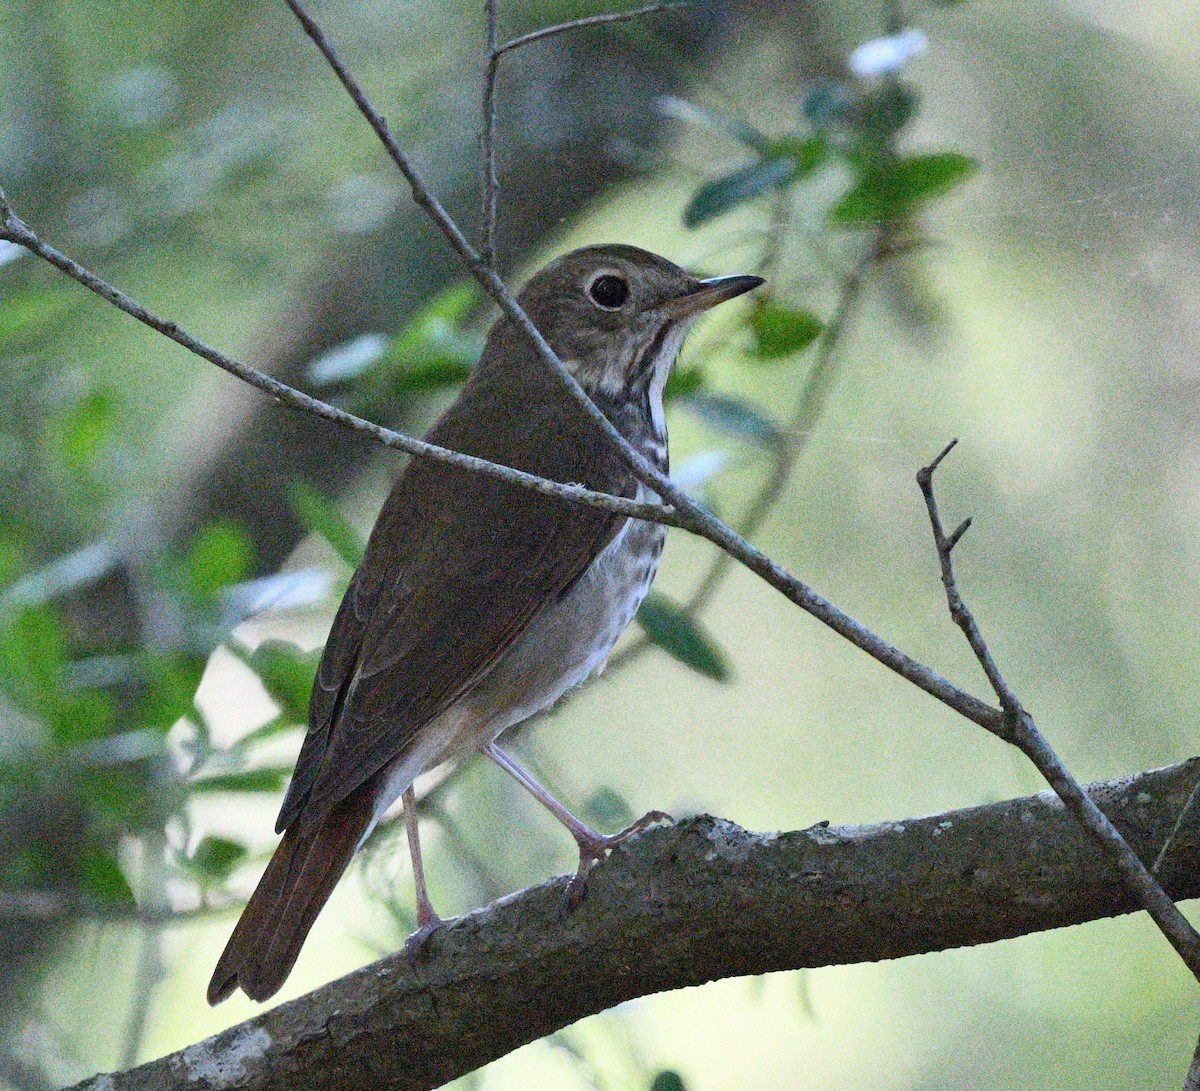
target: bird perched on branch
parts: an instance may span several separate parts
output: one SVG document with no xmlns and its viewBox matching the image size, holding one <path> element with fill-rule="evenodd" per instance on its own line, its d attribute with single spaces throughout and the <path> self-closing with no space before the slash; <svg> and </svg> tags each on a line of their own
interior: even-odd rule
<svg viewBox="0 0 1200 1091">
<path fill-rule="evenodd" d="M 462 760 L 481 750 L 516 779 L 569 828 L 579 848 L 579 865 L 571 891 L 578 898 L 590 866 L 629 835 L 666 816 L 653 811 L 620 833 L 603 837 L 574 816 L 495 743 L 505 730 L 547 709 L 568 690 L 600 671 L 651 585 L 663 545 L 665 527 L 543 494 L 441 461 L 414 458 L 400 475 L 384 505 L 334 621 L 314 685 L 307 734 L 276 826 L 284 835 L 217 964 L 207 996 L 216 1005 L 240 986 L 253 1000 L 266 1000 L 282 986 L 315 919 L 358 847 L 391 804 L 402 797 L 415 876 L 419 930 L 409 942 L 414 950 L 440 923 L 425 891 L 412 784 L 418 775 L 442 762 Z M 662 401 L 664 386 L 689 325 L 705 310 L 758 286 L 755 275 L 699 280 L 665 259 L 632 246 L 606 245 L 578 249 L 551 262 L 528 282 L 518 297 L 520 304 L 592 400 L 629 442 L 664 473 L 669 463 Z M 514 323 L 504 316 L 491 329 L 481 358 L 456 400 L 425 437 L 431 442 L 549 479 L 629 498 L 656 499 Z"/>
</svg>

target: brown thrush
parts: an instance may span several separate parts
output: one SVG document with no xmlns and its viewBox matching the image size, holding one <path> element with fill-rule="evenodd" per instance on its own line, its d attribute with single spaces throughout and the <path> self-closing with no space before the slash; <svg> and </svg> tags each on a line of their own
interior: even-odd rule
<svg viewBox="0 0 1200 1091">
<path fill-rule="evenodd" d="M 418 944 L 440 923 L 425 892 L 412 786 L 417 775 L 441 763 L 482 751 L 513 776 L 568 827 L 579 847 L 576 893 L 592 863 L 630 834 L 664 815 L 653 812 L 617 835 L 602 837 L 575 817 L 495 744 L 501 732 L 547 709 L 565 692 L 602 669 L 615 643 L 632 619 L 655 574 L 664 539 L 664 527 L 553 498 L 440 462 L 417 459 L 401 473 L 384 505 L 332 626 L 312 693 L 309 728 L 276 827 L 285 834 L 220 958 L 207 993 L 215 1005 L 240 986 L 252 999 L 266 1000 L 284 984 L 310 928 L 356 850 L 390 804 L 403 797 L 417 889 Z M 590 397 L 626 438 L 665 473 L 668 462 L 662 391 L 687 329 L 699 314 L 762 283 L 755 275 L 698 280 L 667 260 L 629 245 L 581 248 L 557 259 L 533 277 L 518 296 L 521 304 Z M 428 441 L 551 479 L 639 500 L 653 497 L 511 322 L 503 317 L 491 329 L 480 361 L 457 399 L 426 436 Z"/>
</svg>

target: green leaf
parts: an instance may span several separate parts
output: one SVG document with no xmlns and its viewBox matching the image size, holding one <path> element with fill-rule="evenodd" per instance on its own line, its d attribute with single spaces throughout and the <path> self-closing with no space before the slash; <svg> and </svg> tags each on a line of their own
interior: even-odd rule
<svg viewBox="0 0 1200 1091">
<path fill-rule="evenodd" d="M 463 324 L 479 297 L 473 284 L 464 282 L 439 293 L 409 320 L 380 361 L 379 367 L 394 377 L 398 389 L 420 392 L 460 383 L 466 378 L 482 350 L 482 337 L 463 330 Z"/>
<path fill-rule="evenodd" d="M 197 845 L 191 857 L 186 860 L 186 864 L 202 881 L 216 885 L 224 883 L 232 873 L 248 856 L 248 850 L 245 845 L 229 839 L 213 836 L 206 836 Z"/>
<path fill-rule="evenodd" d="M 417 393 L 423 393 L 449 386 L 456 386 L 465 381 L 479 355 L 478 351 L 464 349 L 460 355 L 450 355 L 441 347 L 430 345 L 419 357 L 404 361 L 396 372 L 397 388 Z"/>
<path fill-rule="evenodd" d="M 664 391 L 664 399 L 668 400 L 695 392 L 702 388 L 706 381 L 707 376 L 702 365 L 693 365 L 683 369 L 677 368 L 673 369 L 668 378 Z"/>
<path fill-rule="evenodd" d="M 79 795 L 91 813 L 91 821 L 103 829 L 133 832 L 144 831 L 163 821 L 160 809 L 167 800 L 160 784 L 153 783 L 151 766 L 144 761 L 135 764 L 119 765 L 106 764 L 85 766 L 79 781 Z"/>
<path fill-rule="evenodd" d="M 864 150 L 874 157 L 890 153 L 890 148 L 897 135 L 916 114 L 919 106 L 919 98 L 913 89 L 899 80 L 889 79 L 878 82 L 874 89 L 863 96 L 858 105 L 859 118 L 857 125 L 857 134 L 864 143 Z"/>
<path fill-rule="evenodd" d="M 730 673 L 724 652 L 698 622 L 664 595 L 652 591 L 643 602 L 637 614 L 637 621 L 650 641 L 664 650 L 675 659 L 703 675 L 718 681 L 726 681 Z"/>
<path fill-rule="evenodd" d="M 261 767 L 259 768 L 196 778 L 191 783 L 192 791 L 199 792 L 260 793 L 273 793 L 281 791 L 292 772 L 291 767 Z"/>
<path fill-rule="evenodd" d="M 696 191 L 684 212 L 684 225 L 690 228 L 694 228 L 767 191 L 789 183 L 795 179 L 796 163 L 788 157 L 761 160 L 724 177 L 701 185 Z"/>
<path fill-rule="evenodd" d="M 175 652 L 149 652 L 141 658 L 141 669 L 147 684 L 138 702 L 137 711 L 139 721 L 146 726 L 165 733 L 178 721 L 192 711 L 195 696 L 207 663 L 206 656 L 179 651 Z"/>
<path fill-rule="evenodd" d="M 827 146 L 823 137 L 800 138 L 785 136 L 771 139 L 763 150 L 763 158 L 722 178 L 704 184 L 697 189 L 684 213 L 684 222 L 687 227 L 696 227 L 765 192 L 790 185 L 813 171 L 826 158 Z"/>
<path fill-rule="evenodd" d="M 805 120 L 815 127 L 824 128 L 845 124 L 851 117 L 859 101 L 859 95 L 853 85 L 845 82 L 821 79 L 813 81 L 807 86 L 801 101 L 801 111 Z"/>
<path fill-rule="evenodd" d="M 920 204 L 942 196 L 977 172 L 979 165 L 975 159 L 956 153 L 937 153 L 904 157 L 868 168 L 861 180 L 836 203 L 829 215 L 834 223 L 854 226 L 899 220 L 911 215 Z"/>
<path fill-rule="evenodd" d="M 682 1077 L 676 1072 L 669 1070 L 663 1070 L 656 1074 L 651 1083 L 649 1091 L 686 1091 L 686 1085 Z"/>
<path fill-rule="evenodd" d="M 113 727 L 116 719 L 115 703 L 107 693 L 93 692 L 62 693 L 49 716 L 49 723 L 51 734 L 57 744 L 64 746 L 102 737 Z"/>
<path fill-rule="evenodd" d="M 69 409 L 57 417 L 49 434 L 50 448 L 65 467 L 72 472 L 78 472 L 93 465 L 113 436 L 117 418 L 117 401 L 110 390 L 96 390 L 83 397 Z"/>
<path fill-rule="evenodd" d="M 250 654 L 243 657 L 244 662 L 257 674 L 268 693 L 278 706 L 287 722 L 294 724 L 307 723 L 309 702 L 315 674 L 321 655 L 320 649 L 308 652 L 289 642 L 278 640 L 266 640 L 257 646 Z"/>
<path fill-rule="evenodd" d="M 274 738 L 285 731 L 294 729 L 298 726 L 296 720 L 291 717 L 281 714 L 243 736 L 234 744 L 237 749 L 243 751 L 252 747 L 263 741 Z"/>
<path fill-rule="evenodd" d="M 188 589 L 199 599 L 209 601 L 214 600 L 220 590 L 245 578 L 251 566 L 253 558 L 253 547 L 245 530 L 233 520 L 219 520 L 203 528 L 195 538 L 184 560 L 184 576 Z"/>
<path fill-rule="evenodd" d="M 60 677 L 64 661 L 64 645 L 61 622 L 49 607 L 32 607 L 14 611 L 0 630 L 0 676 L 12 697 L 30 711 L 45 715 L 51 714 L 57 703 L 60 690 Z"/>
<path fill-rule="evenodd" d="M 752 406 L 739 400 L 723 395 L 701 393 L 692 395 L 682 402 L 712 428 L 734 437 L 770 447 L 778 444 L 783 439 L 779 428 Z"/>
<path fill-rule="evenodd" d="M 796 174 L 794 180 L 807 176 L 825 161 L 828 155 L 828 144 L 826 138 L 820 135 L 805 137 L 793 135 L 784 135 L 771 139 L 766 158 L 787 157 L 794 162 Z"/>
<path fill-rule="evenodd" d="M 114 856 L 105 848 L 96 848 L 83 854 L 81 862 L 81 884 L 85 892 L 102 904 L 132 910 L 136 903 L 129 885 Z"/>
<path fill-rule="evenodd" d="M 16 539 L 8 536 L 0 536 L 0 588 L 7 588 L 17 577 L 23 568 L 23 552 L 20 545 Z"/>
<path fill-rule="evenodd" d="M 52 324 L 75 309 L 79 302 L 69 293 L 57 288 L 20 291 L 10 295 L 0 302 L 0 346 L 6 347 L 22 340 L 35 341 L 46 337 Z"/>
<path fill-rule="evenodd" d="M 359 532 L 345 518 L 336 504 L 314 487 L 303 481 L 294 481 L 288 484 L 288 501 L 296 516 L 307 529 L 323 538 L 340 558 L 351 568 L 357 568 L 365 551 L 365 541 Z"/>
<path fill-rule="evenodd" d="M 636 819 L 626 800 L 612 788 L 602 786 L 584 804 L 582 810 L 587 819 L 599 828 L 625 828 Z"/>
<path fill-rule="evenodd" d="M 802 351 L 819 336 L 824 327 L 820 319 L 810 312 L 785 307 L 769 299 L 756 304 L 751 313 L 749 324 L 755 338 L 755 355 L 764 360 L 777 360 Z"/>
</svg>

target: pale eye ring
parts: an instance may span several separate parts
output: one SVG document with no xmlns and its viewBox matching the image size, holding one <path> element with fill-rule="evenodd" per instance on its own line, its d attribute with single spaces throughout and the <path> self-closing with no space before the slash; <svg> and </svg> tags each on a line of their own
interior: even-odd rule
<svg viewBox="0 0 1200 1091">
<path fill-rule="evenodd" d="M 588 287 L 588 295 L 592 302 L 599 307 L 606 310 L 619 310 L 629 298 L 630 290 L 628 282 L 624 277 L 611 273 L 603 273 L 595 278 Z"/>
</svg>

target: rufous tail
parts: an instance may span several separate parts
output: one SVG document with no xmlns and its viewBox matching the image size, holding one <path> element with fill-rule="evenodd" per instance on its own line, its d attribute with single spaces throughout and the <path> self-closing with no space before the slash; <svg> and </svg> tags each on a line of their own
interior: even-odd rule
<svg viewBox="0 0 1200 1091">
<path fill-rule="evenodd" d="M 276 993 L 284 983 L 315 920 L 345 870 L 372 819 L 377 785 L 374 777 L 333 808 L 321 824 L 309 830 L 301 818 L 284 835 L 239 920 L 217 964 L 206 995 L 211 1006 L 221 1003 L 239 987 L 251 998 L 261 1003 Z"/>
</svg>

